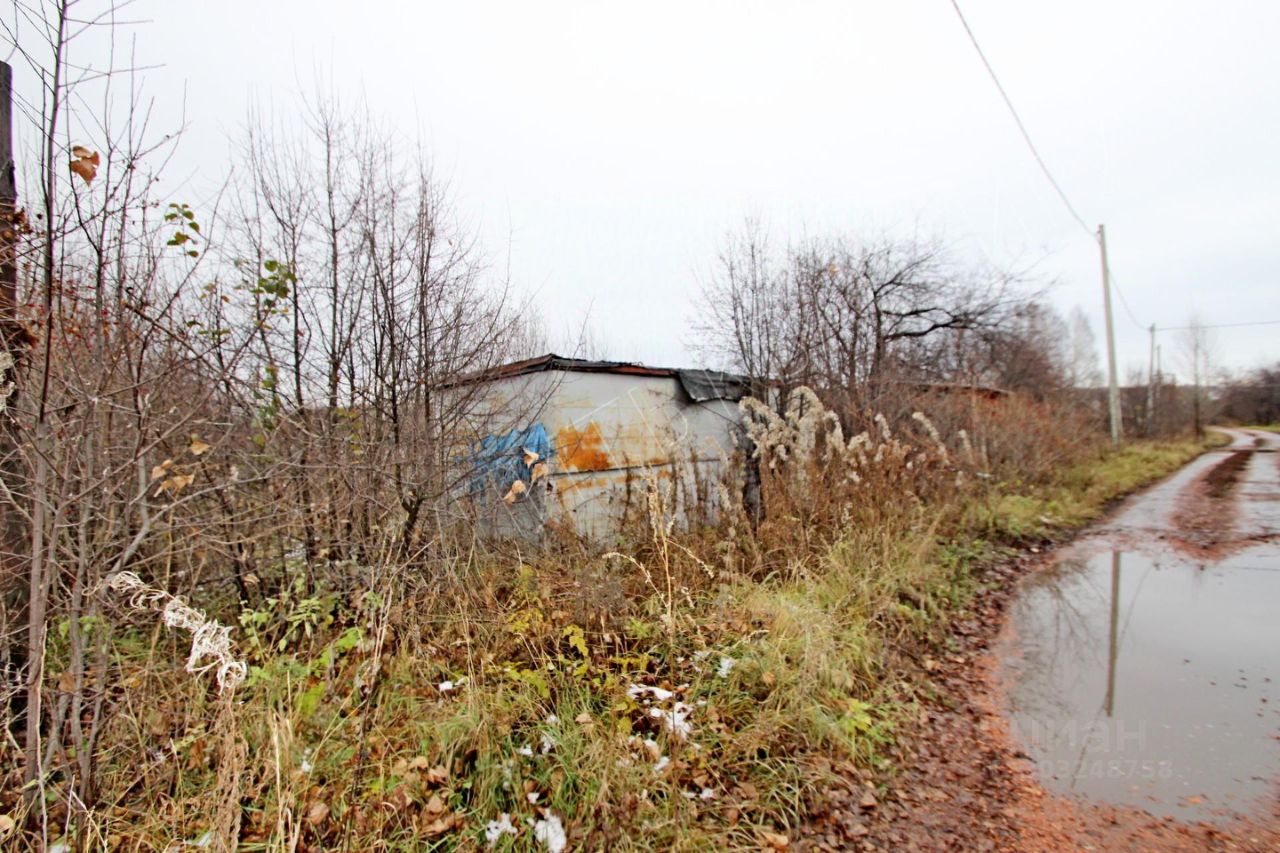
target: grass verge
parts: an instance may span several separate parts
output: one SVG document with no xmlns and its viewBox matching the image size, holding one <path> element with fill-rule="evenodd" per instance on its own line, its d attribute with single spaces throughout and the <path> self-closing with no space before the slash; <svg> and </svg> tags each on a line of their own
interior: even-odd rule
<svg viewBox="0 0 1280 853">
<path fill-rule="evenodd" d="M 235 723 L 246 750 L 233 795 L 243 806 L 241 850 L 382 849 L 553 850 L 561 828 L 574 848 L 631 850 L 779 847 L 838 778 L 876 775 L 892 768 L 895 731 L 929 685 L 919 659 L 944 644 L 949 616 L 976 594 L 975 568 L 1018 544 L 1058 538 L 1098 517 L 1116 499 L 1173 472 L 1208 446 L 1193 442 L 1141 442 L 1095 453 L 1043 484 L 998 483 L 958 508 L 915 511 L 906 524 L 842 528 L 805 560 L 761 578 L 709 570 L 699 584 L 679 575 L 662 525 L 630 562 L 561 552 L 507 561 L 488 555 L 459 555 L 448 578 L 390 576 L 354 601 L 340 596 L 284 597 L 240 618 L 255 651 L 250 679 L 237 696 Z M 133 695 L 108 732 L 102 779 L 107 805 L 95 811 L 93 833 L 117 849 L 160 850 L 207 839 L 228 751 L 214 726 L 216 700 L 178 668 L 157 671 L 156 659 L 183 654 L 157 633 L 118 639 L 114 654 Z"/>
</svg>

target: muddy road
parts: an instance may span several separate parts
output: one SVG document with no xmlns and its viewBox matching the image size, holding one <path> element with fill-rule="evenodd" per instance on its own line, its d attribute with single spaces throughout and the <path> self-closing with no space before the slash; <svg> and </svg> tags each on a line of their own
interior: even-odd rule
<svg viewBox="0 0 1280 853">
<path fill-rule="evenodd" d="M 1200 457 L 1169 479 L 1125 501 L 1108 518 L 1063 547 L 991 570 L 986 593 L 955 627 L 954 648 L 934 675 L 937 696 L 922 704 L 917 730 L 904 737 L 900 768 L 873 808 L 851 806 L 830 821 L 828 834 L 813 839 L 815 849 L 1056 851 L 1063 850 L 1280 851 L 1280 435 L 1232 429 L 1230 445 Z"/>
<path fill-rule="evenodd" d="M 1151 810 L 1186 820 L 1229 824 L 1236 816 L 1264 809 L 1280 769 L 1280 558 L 1280 435 L 1234 431 L 1231 447 L 1205 455 L 1164 483 L 1130 500 L 1112 519 L 1057 553 L 1052 563 L 1026 579 L 1016 595 L 1001 645 L 999 670 L 1014 742 L 1034 761 L 1040 782 L 1051 792 Z"/>
</svg>

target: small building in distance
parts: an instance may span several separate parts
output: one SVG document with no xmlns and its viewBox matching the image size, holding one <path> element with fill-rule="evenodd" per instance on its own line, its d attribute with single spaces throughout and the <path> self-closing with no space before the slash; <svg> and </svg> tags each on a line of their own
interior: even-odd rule
<svg viewBox="0 0 1280 853">
<path fill-rule="evenodd" d="M 468 417 L 474 441 L 459 490 L 484 532 L 501 537 L 540 538 L 549 526 L 557 526 L 595 541 L 609 541 L 629 523 L 647 518 L 647 481 L 659 481 L 681 523 L 713 515 L 717 504 L 716 481 L 744 443 L 738 402 L 750 392 L 746 377 L 709 370 L 659 368 L 630 363 L 576 359 L 549 354 L 501 366 L 460 380 L 472 401 Z"/>
</svg>

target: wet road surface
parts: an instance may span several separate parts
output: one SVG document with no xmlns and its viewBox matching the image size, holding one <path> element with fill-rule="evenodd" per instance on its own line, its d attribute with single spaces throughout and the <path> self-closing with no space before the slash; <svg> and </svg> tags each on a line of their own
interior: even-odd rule
<svg viewBox="0 0 1280 853">
<path fill-rule="evenodd" d="M 1012 607 L 1000 665 L 1013 737 L 1035 764 L 1048 790 L 1195 820 L 1219 821 L 1254 808 L 1274 793 L 1280 765 L 1280 435 L 1232 429 L 1232 445 L 1201 457 L 1165 482 L 1129 500 L 1114 517 L 1056 554 L 1051 565 L 1024 579 Z"/>
</svg>

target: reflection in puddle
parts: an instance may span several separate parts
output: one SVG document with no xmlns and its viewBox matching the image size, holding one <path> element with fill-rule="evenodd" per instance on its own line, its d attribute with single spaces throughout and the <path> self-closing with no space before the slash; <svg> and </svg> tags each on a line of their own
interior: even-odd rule
<svg viewBox="0 0 1280 853">
<path fill-rule="evenodd" d="M 1089 554 L 1071 548 L 1057 565 L 1026 580 L 1011 612 L 1013 650 L 1004 661 L 1014 736 L 1035 761 L 1047 786 L 1053 790 L 1195 818 L 1211 818 L 1221 810 L 1242 811 L 1266 794 L 1280 766 L 1280 651 L 1280 551 L 1264 544 L 1207 567 L 1172 555 L 1160 558 L 1117 551 Z"/>
</svg>

